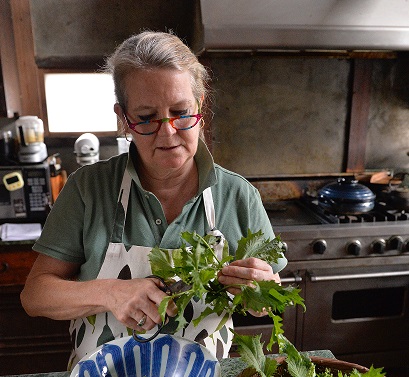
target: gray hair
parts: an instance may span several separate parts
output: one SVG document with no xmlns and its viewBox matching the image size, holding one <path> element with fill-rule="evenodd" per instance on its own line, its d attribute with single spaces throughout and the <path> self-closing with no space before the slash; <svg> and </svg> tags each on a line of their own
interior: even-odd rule
<svg viewBox="0 0 409 377">
<path fill-rule="evenodd" d="M 170 33 L 149 31 L 145 31 L 138 34 L 131 36 L 118 46 L 114 53 L 106 59 L 105 71 L 112 75 L 114 81 L 116 100 L 122 108 L 126 108 L 127 101 L 127 97 L 125 89 L 125 80 L 128 74 L 134 70 L 160 68 L 175 69 L 181 71 L 187 71 L 190 73 L 192 90 L 194 97 L 198 102 L 202 97 L 207 98 L 209 75 L 206 69 L 198 60 L 191 50 L 176 36 Z"/>
</svg>

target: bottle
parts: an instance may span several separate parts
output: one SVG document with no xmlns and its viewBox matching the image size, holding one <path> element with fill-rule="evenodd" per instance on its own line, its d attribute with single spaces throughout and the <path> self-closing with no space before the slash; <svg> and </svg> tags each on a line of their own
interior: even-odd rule
<svg viewBox="0 0 409 377">
<path fill-rule="evenodd" d="M 59 153 L 57 153 L 48 158 L 49 167 L 50 169 L 50 180 L 51 190 L 52 202 L 53 204 L 56 200 L 66 181 L 67 176 L 66 171 L 62 170 L 61 159 Z"/>
<path fill-rule="evenodd" d="M 16 163 L 15 160 L 15 153 L 16 149 L 15 146 L 16 142 L 14 136 L 13 138 L 12 132 L 8 130 L 9 131 L 5 131 L 0 134 L 0 165 L 13 165 Z"/>
</svg>

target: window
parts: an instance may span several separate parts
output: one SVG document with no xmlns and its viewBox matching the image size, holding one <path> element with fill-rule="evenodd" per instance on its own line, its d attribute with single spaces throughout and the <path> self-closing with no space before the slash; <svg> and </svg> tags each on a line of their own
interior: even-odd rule
<svg viewBox="0 0 409 377">
<path fill-rule="evenodd" d="M 115 102 L 114 87 L 111 75 L 103 73 L 44 73 L 45 94 L 48 123 L 48 130 L 50 134 L 55 133 L 111 132 L 117 132 L 117 122 L 116 115 L 113 110 Z"/>
</svg>

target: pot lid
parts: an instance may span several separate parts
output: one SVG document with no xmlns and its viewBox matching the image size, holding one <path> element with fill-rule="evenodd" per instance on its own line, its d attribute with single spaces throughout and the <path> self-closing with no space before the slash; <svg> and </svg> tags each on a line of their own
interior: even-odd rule
<svg viewBox="0 0 409 377">
<path fill-rule="evenodd" d="M 359 201 L 369 201 L 374 200 L 376 195 L 367 187 L 365 185 L 359 184 L 357 180 L 344 178 L 338 178 L 337 182 L 329 184 L 323 187 L 318 193 L 319 197 L 324 198 L 344 200 Z"/>
</svg>

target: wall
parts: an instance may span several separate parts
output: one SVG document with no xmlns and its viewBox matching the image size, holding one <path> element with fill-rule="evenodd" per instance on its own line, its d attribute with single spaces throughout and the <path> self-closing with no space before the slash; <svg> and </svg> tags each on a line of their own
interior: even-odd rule
<svg viewBox="0 0 409 377">
<path fill-rule="evenodd" d="M 212 127 L 213 151 L 216 162 L 228 168 L 248 176 L 337 173 L 345 171 L 349 125 L 351 90 L 352 60 L 314 57 L 310 58 L 248 55 L 240 57 L 229 54 L 224 56 L 209 55 L 203 59 L 212 70 L 214 95 Z M 171 2 L 141 0 L 137 1 L 92 0 L 85 2 L 78 0 L 30 0 L 35 42 L 36 62 L 41 65 L 66 64 L 86 65 L 95 58 L 111 52 L 115 45 L 128 35 L 144 27 L 164 29 L 171 27 L 193 44 L 192 29 L 195 22 L 197 1 L 177 0 Z M 369 117 L 366 141 L 365 167 L 369 169 L 391 168 L 408 169 L 409 78 L 406 74 L 409 59 L 401 53 L 398 60 L 373 60 L 373 67 Z M 73 151 L 74 139 L 50 141 L 50 152 L 60 151 L 69 171 L 77 167 Z M 116 140 L 102 140 L 101 159 L 116 153 Z"/>
<path fill-rule="evenodd" d="M 170 1 L 156 0 L 85 0 L 30 0 L 35 49 L 35 56 L 37 64 L 41 67 L 55 67 L 97 64 L 102 63 L 102 57 L 113 52 L 114 48 L 130 35 L 146 28 L 165 31 L 171 29 L 193 46 L 193 31 L 198 1 L 192 0 L 174 0 Z"/>
<path fill-rule="evenodd" d="M 216 59 L 212 60 L 212 69 L 215 76 L 215 116 L 212 124 L 214 137 L 213 150 L 216 161 L 228 168 L 246 175 L 297 174 L 339 172 L 343 170 L 347 110 L 349 73 L 350 61 L 330 59 L 302 59 L 258 57 Z"/>
<path fill-rule="evenodd" d="M 351 60 L 334 59 L 254 57 L 210 59 L 214 77 L 215 99 L 213 126 L 213 152 L 216 161 L 224 166 L 247 176 L 271 175 L 331 173 L 344 171 L 344 167 L 348 129 Z M 392 168 L 399 170 L 409 168 L 409 97 L 408 60 L 404 57 L 394 60 L 373 60 L 372 87 L 370 98 L 370 114 L 368 123 L 365 168 L 370 169 Z"/>
<path fill-rule="evenodd" d="M 372 79 L 370 112 L 368 126 L 368 134 L 366 148 L 366 165 L 367 169 L 386 168 L 409 170 L 409 74 L 409 61 L 408 57 L 403 57 L 396 61 L 378 61 L 374 62 L 374 69 Z"/>
</svg>

